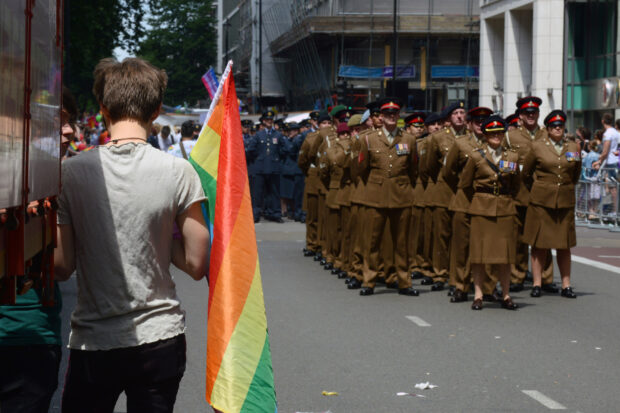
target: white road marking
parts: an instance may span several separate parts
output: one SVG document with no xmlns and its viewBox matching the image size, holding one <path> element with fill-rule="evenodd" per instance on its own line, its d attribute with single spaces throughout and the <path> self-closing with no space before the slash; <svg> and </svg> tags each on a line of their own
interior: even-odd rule
<svg viewBox="0 0 620 413">
<path fill-rule="evenodd" d="M 408 319 L 417 325 L 421 327 L 430 327 L 431 325 L 419 317 L 415 316 L 406 316 L 407 320 Z"/>
<path fill-rule="evenodd" d="M 534 390 L 522 390 L 523 393 L 530 397 L 549 409 L 556 410 L 566 410 L 566 407 L 559 403 L 551 399 L 538 391 Z"/>
<path fill-rule="evenodd" d="M 572 255 L 572 261 L 587 265 L 607 271 L 615 273 L 620 275 L 620 267 L 613 265 L 608 264 L 593 260 L 583 257 Z"/>
<path fill-rule="evenodd" d="M 600 255 L 597 257 L 602 258 L 613 258 L 620 259 L 620 256 L 608 255 Z"/>
</svg>

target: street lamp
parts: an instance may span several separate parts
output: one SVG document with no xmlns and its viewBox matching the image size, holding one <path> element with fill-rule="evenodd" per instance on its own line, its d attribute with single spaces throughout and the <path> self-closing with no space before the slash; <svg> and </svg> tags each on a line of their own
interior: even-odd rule
<svg viewBox="0 0 620 413">
<path fill-rule="evenodd" d="M 228 30 L 231 25 L 229 21 L 227 20 L 223 25 L 225 28 L 225 63 L 226 65 L 229 59 L 228 57 L 229 51 L 229 30 Z"/>
</svg>

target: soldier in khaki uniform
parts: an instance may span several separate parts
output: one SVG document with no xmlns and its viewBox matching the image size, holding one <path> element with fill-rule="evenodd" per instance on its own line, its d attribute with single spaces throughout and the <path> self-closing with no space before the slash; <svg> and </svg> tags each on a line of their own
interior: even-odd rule
<svg viewBox="0 0 620 413">
<path fill-rule="evenodd" d="M 520 99 L 516 102 L 518 114 L 522 127 L 508 132 L 505 143 L 518 152 L 520 157 L 520 164 L 522 165 L 534 142 L 542 140 L 546 137 L 546 130 L 538 126 L 539 113 L 539 106 L 543 103 L 539 97 L 529 96 Z M 528 268 L 529 249 L 527 244 L 522 241 L 524 224 L 528 204 L 529 192 L 525 185 L 522 185 L 516 199 L 517 205 L 517 216 L 519 235 L 519 241 L 517 245 L 517 259 L 511 270 L 511 292 L 521 292 Z M 551 253 L 546 258 L 543 276 L 543 290 L 552 293 L 557 293 L 558 289 L 553 282 L 553 265 Z"/>
<path fill-rule="evenodd" d="M 317 147 L 322 137 L 317 130 L 307 134 L 305 139 L 301 146 L 298 161 L 298 165 L 306 177 L 304 200 L 306 213 L 306 248 L 304 252 L 304 256 L 314 256 L 319 261 L 322 257 L 318 230 L 319 220 L 319 188 L 323 185 L 319 178 L 316 157 L 316 151 L 311 148 Z M 331 118 L 327 116 L 320 117 L 320 114 L 318 118 L 320 128 L 331 127 Z"/>
<path fill-rule="evenodd" d="M 356 289 L 360 288 L 363 281 L 363 247 L 361 243 L 364 226 L 364 220 L 359 217 L 363 214 L 364 206 L 360 204 L 360 199 L 363 199 L 364 185 L 357 172 L 358 159 L 360 147 L 360 138 L 369 131 L 364 121 L 363 115 L 353 115 L 349 121 L 348 124 L 352 132 L 351 141 L 351 161 L 350 165 L 351 183 L 350 201 L 351 207 L 351 213 L 349 225 L 350 231 L 349 262 L 349 269 L 345 283 L 348 289 Z M 365 115 L 368 119 L 370 116 L 370 111 Z"/>
<path fill-rule="evenodd" d="M 457 138 L 454 144 L 447 153 L 445 165 L 442 170 L 444 178 L 454 193 L 449 205 L 449 210 L 453 213 L 452 222 L 452 237 L 450 245 L 450 284 L 455 286 L 455 291 L 450 301 L 455 302 L 467 301 L 467 296 L 471 283 L 469 256 L 470 218 L 467 212 L 469 208 L 469 199 L 461 188 L 457 188 L 460 176 L 473 150 L 483 148 L 485 143 L 482 131 L 482 124 L 492 114 L 492 110 L 485 107 L 477 107 L 468 111 L 468 120 L 471 126 L 471 133 Z"/>
<path fill-rule="evenodd" d="M 350 244 L 350 213 L 351 177 L 350 173 L 351 155 L 351 146 L 350 131 L 347 124 L 342 121 L 337 128 L 338 139 L 325 150 L 326 155 L 321 164 L 321 172 L 329 175 L 329 190 L 326 202 L 330 212 L 328 219 L 328 226 L 336 228 L 331 241 L 331 254 L 334 258 L 334 268 L 331 273 L 337 274 L 339 278 L 346 278 L 348 273 L 350 264 L 349 254 Z"/>
<path fill-rule="evenodd" d="M 575 185 L 578 181 L 581 171 L 581 158 L 578 143 L 565 140 L 564 132 L 566 115 L 562 110 L 554 110 L 546 117 L 544 122 L 547 129 L 547 135 L 544 139 L 534 142 L 531 150 L 526 156 L 523 168 L 523 180 L 530 188 L 529 204 L 524 226 L 523 241 L 532 246 L 533 287 L 531 297 L 540 297 L 542 288 L 542 271 L 545 260 L 551 249 L 556 249 L 558 266 L 560 270 L 562 282 L 561 296 L 568 298 L 577 298 L 570 284 L 571 258 L 571 248 L 576 245 L 575 217 Z"/>
<path fill-rule="evenodd" d="M 419 165 L 421 161 L 420 152 L 424 144 L 424 139 L 427 135 L 426 127 L 424 122 L 425 114 L 421 112 L 414 112 L 404 119 L 407 131 L 416 138 L 416 151 L 418 159 L 418 173 L 414 189 L 414 204 L 412 208 L 412 215 L 409 228 L 409 270 L 413 278 L 421 278 L 430 263 L 425 261 L 423 253 L 424 227 L 424 222 L 423 218 L 424 212 L 423 200 L 425 183 L 422 182 Z"/>
<path fill-rule="evenodd" d="M 419 202 L 419 205 L 423 207 L 423 220 L 424 224 L 423 237 L 423 245 L 422 252 L 426 266 L 420 277 L 420 274 L 414 274 L 413 278 L 421 278 L 425 283 L 432 284 L 433 276 L 434 272 L 432 264 L 433 231 L 432 222 L 433 207 L 428 201 L 434 188 L 434 182 L 428 178 L 425 167 L 426 163 L 427 149 L 428 141 L 433 133 L 437 132 L 442 129 L 443 125 L 442 115 L 437 113 L 430 113 L 425 120 L 425 125 L 428 133 L 423 139 L 418 146 L 418 171 L 420 176 L 420 180 L 424 187 L 423 197 L 421 201 L 414 200 L 414 203 Z"/>
<path fill-rule="evenodd" d="M 408 272 L 407 243 L 407 236 L 413 200 L 413 190 L 417 169 L 415 149 L 415 138 L 397 127 L 401 105 L 398 99 L 386 97 L 381 106 L 383 126 L 380 130 L 366 134 L 361 141 L 361 147 L 358 160 L 359 171 L 366 184 L 366 196 L 363 202 L 367 207 L 366 218 L 367 222 L 364 264 L 363 270 L 364 282 L 359 294 L 364 296 L 373 294 L 377 276 L 381 240 L 386 226 L 390 227 L 394 252 L 394 258 L 398 279 L 398 294 L 416 296 L 420 293 L 411 287 L 411 279 Z"/>
<path fill-rule="evenodd" d="M 486 265 L 494 265 L 497 269 L 503 294 L 502 307 L 511 310 L 517 309 L 508 293 L 510 280 L 510 264 L 514 263 L 516 254 L 516 227 L 514 217 L 516 213 L 514 198 L 519 190 L 520 176 L 517 153 L 501 145 L 506 129 L 504 121 L 500 116 L 492 116 L 486 119 L 482 127 L 486 140 L 483 148 L 471 148 L 470 156 L 463 170 L 458 187 L 470 200 L 467 213 L 471 216 L 471 223 L 469 257 L 474 278 L 475 294 L 472 310 L 482 310 L 482 284 Z"/>
<path fill-rule="evenodd" d="M 329 250 L 329 245 L 336 245 L 340 236 L 338 226 L 330 225 L 327 220 L 330 215 L 334 213 L 333 208 L 330 209 L 327 205 L 327 197 L 330 191 L 328 186 L 330 180 L 322 180 L 324 185 L 323 188 L 324 192 L 322 208 L 319 207 L 323 216 L 323 222 L 321 234 L 322 236 L 321 244 L 325 255 L 320 262 L 324 267 L 325 270 L 332 270 L 332 274 L 338 274 L 341 270 L 333 266 L 336 258 Z M 323 163 L 323 159 L 326 155 L 326 149 L 335 142 L 338 142 L 338 137 L 336 131 L 341 122 L 347 123 L 351 115 L 349 108 L 343 105 L 338 105 L 331 110 L 330 114 L 332 121 L 332 127 L 319 130 L 322 140 L 317 150 L 317 159 L 319 163 Z M 330 220 L 337 220 L 333 216 Z"/>
<path fill-rule="evenodd" d="M 363 265 L 367 248 L 365 244 L 367 238 L 365 235 L 367 231 L 367 221 L 366 216 L 367 208 L 364 202 L 366 198 L 366 182 L 360 177 L 358 159 L 362 141 L 366 135 L 383 127 L 383 123 L 380 112 L 380 104 L 377 100 L 367 104 L 369 115 L 368 119 L 371 124 L 371 127 L 361 132 L 358 137 L 352 144 L 352 151 L 351 155 L 354 161 L 351 168 L 352 176 L 355 183 L 355 188 L 352 193 L 351 197 L 352 207 L 352 213 L 354 217 L 357 236 L 352 239 L 351 273 L 351 278 L 347 284 L 349 289 L 360 289 L 363 281 Z M 382 252 L 379 256 L 378 270 L 378 278 L 382 278 L 385 270 L 385 259 L 382 247 Z"/>
<path fill-rule="evenodd" d="M 445 181 L 441 170 L 445 164 L 447 154 L 458 136 L 467 134 L 465 119 L 464 101 L 458 101 L 449 106 L 445 112 L 451 126 L 443 129 L 431 135 L 427 147 L 427 155 L 425 169 L 427 175 L 435 184 L 432 191 L 427 199 L 427 203 L 433 205 L 433 250 L 432 259 L 434 272 L 431 291 L 442 291 L 448 277 L 450 260 L 449 253 L 452 228 L 451 219 L 451 214 L 448 208 L 453 194 L 452 190 Z M 422 284 L 427 284 L 424 279 Z"/>
</svg>

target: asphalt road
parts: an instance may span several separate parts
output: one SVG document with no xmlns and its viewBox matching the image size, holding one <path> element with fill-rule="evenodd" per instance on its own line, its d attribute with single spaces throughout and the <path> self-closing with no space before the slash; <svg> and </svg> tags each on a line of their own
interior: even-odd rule
<svg viewBox="0 0 620 413">
<path fill-rule="evenodd" d="M 578 246 L 574 252 L 572 283 L 579 296 L 575 301 L 548 294 L 538 299 L 530 298 L 528 290 L 512 295 L 521 308 L 513 313 L 487 302 L 482 312 L 471 311 L 468 303 L 451 304 L 445 292 L 430 292 L 429 287 L 420 286 L 420 297 L 398 296 L 395 291 L 377 288 L 374 296 L 361 297 L 311 259 L 302 256 L 304 226 L 288 221 L 284 224 L 260 223 L 256 225 L 278 403 L 280 413 L 309 412 L 544 412 L 555 409 L 577 412 L 619 412 L 620 330 L 620 233 L 578 228 Z M 188 363 L 174 412 L 211 412 L 204 400 L 207 287 L 206 281 L 196 282 L 175 269 L 174 276 L 187 316 Z M 65 337 L 68 337 L 68 322 L 75 295 L 75 280 L 63 284 Z M 436 385 L 434 389 L 418 390 L 414 385 L 426 382 Z M 115 411 L 126 412 L 125 401 L 121 397 Z M 57 393 L 50 412 L 58 412 L 60 403 Z M 67 356 L 65 352 L 61 369 L 61 386 Z M 323 396 L 323 391 L 335 392 L 339 395 Z M 398 397 L 399 392 L 411 394 Z"/>
</svg>

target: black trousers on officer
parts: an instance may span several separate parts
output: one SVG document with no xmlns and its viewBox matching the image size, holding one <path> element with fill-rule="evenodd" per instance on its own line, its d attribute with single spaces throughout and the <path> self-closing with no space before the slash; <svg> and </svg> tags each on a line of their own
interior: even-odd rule
<svg viewBox="0 0 620 413">
<path fill-rule="evenodd" d="M 302 207 L 303 203 L 303 198 L 305 182 L 305 177 L 302 175 L 294 175 L 294 190 L 293 194 L 294 216 L 295 220 L 301 220 L 305 215 Z"/>
<path fill-rule="evenodd" d="M 266 219 L 281 218 L 280 194 L 279 190 L 280 178 L 280 174 L 256 174 L 254 179 L 255 187 L 255 193 L 256 205 L 253 204 L 254 216 L 258 217 L 262 214 Z"/>
</svg>

